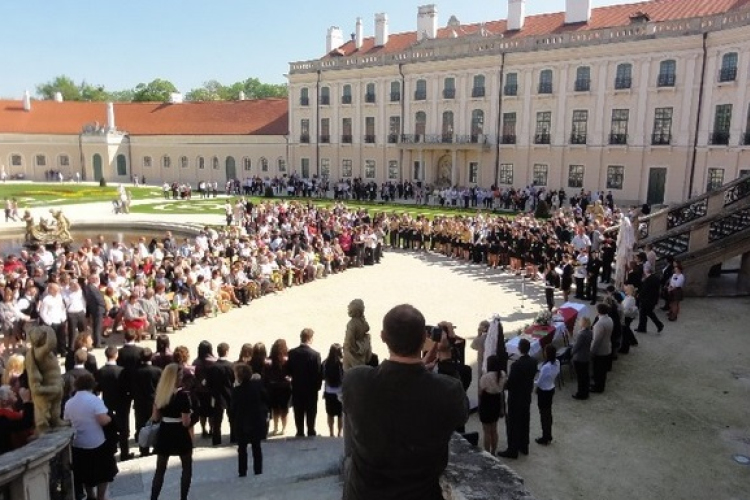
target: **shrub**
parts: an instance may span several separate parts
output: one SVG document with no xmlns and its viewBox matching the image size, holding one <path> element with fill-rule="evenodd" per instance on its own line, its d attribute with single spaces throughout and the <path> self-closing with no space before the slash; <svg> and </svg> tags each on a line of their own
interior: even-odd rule
<svg viewBox="0 0 750 500">
<path fill-rule="evenodd" d="M 265 189 L 264 193 L 264 197 L 269 198 L 273 198 L 274 196 L 274 192 L 272 187 L 271 186 L 267 186 Z"/>
<path fill-rule="evenodd" d="M 545 200 L 539 200 L 536 207 L 535 214 L 536 219 L 546 219 L 550 217 L 550 213 L 549 206 Z"/>
<path fill-rule="evenodd" d="M 104 177 L 101 177 L 99 183 L 100 187 L 106 187 L 107 185 L 106 181 Z"/>
</svg>

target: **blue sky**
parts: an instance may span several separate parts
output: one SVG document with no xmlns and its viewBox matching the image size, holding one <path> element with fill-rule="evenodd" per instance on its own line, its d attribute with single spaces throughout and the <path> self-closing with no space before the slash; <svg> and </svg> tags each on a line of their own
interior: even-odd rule
<svg viewBox="0 0 750 500">
<path fill-rule="evenodd" d="M 348 0 L 274 0 L 129 0 L 125 2 L 80 0 L 0 0 L 0 19 L 3 25 L 0 47 L 0 97 L 19 98 L 26 89 L 34 92 L 36 85 L 63 74 L 114 90 L 127 88 L 158 78 L 170 79 L 183 93 L 212 78 L 227 84 L 253 76 L 270 83 L 284 83 L 289 62 L 315 58 L 324 54 L 326 29 L 332 25 L 340 26 L 346 34 L 353 32 L 356 17 L 362 17 L 366 36 L 374 34 L 373 17 L 376 12 L 388 13 L 391 33 L 415 29 L 417 6 L 430 1 L 386 0 L 359 2 Z M 443 0 L 436 2 L 440 26 L 444 26 L 451 15 L 455 15 L 463 22 L 478 22 L 504 18 L 507 12 L 507 0 Z M 527 14 L 564 10 L 565 0 L 527 0 Z M 631 2 L 627 0 L 593 0 L 594 6 Z"/>
</svg>

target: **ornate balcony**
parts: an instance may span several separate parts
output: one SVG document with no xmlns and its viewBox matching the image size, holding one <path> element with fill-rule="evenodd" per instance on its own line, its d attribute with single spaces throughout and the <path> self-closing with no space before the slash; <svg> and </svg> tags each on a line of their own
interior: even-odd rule
<svg viewBox="0 0 750 500">
<path fill-rule="evenodd" d="M 630 77 L 617 77 L 615 80 L 615 84 L 614 86 L 616 90 L 621 90 L 630 89 L 632 86 L 632 78 Z"/>
<path fill-rule="evenodd" d="M 376 102 L 376 95 L 373 93 L 366 93 L 365 96 L 365 102 L 371 104 Z"/>
<path fill-rule="evenodd" d="M 626 145 L 628 141 L 628 135 L 620 133 L 611 133 L 609 136 L 609 145 Z"/>
<path fill-rule="evenodd" d="M 676 83 L 676 74 L 661 74 L 658 76 L 657 85 L 659 87 L 674 87 Z"/>
<path fill-rule="evenodd" d="M 352 96 L 350 95 L 342 95 L 341 100 L 342 104 L 351 104 L 352 102 Z"/>
<path fill-rule="evenodd" d="M 591 85 L 591 80 L 589 79 L 579 79 L 575 81 L 574 88 L 576 92 L 586 92 L 590 91 Z"/>
<path fill-rule="evenodd" d="M 414 94 L 414 99 L 415 101 L 419 101 L 426 100 L 427 96 L 427 92 L 425 91 L 415 91 Z"/>
<path fill-rule="evenodd" d="M 310 143 L 310 135 L 308 134 L 301 134 L 300 137 L 300 143 L 306 143 L 304 144 Z"/>
<path fill-rule="evenodd" d="M 729 145 L 730 137 L 729 132 L 714 132 L 709 135 L 709 144 L 714 145 Z"/>
<path fill-rule="evenodd" d="M 539 133 L 541 134 L 536 134 L 534 138 L 534 143 L 536 144 L 545 145 L 549 145 L 551 142 L 551 135 L 548 133 Z"/>
<path fill-rule="evenodd" d="M 587 134 L 581 133 L 572 133 L 570 139 L 570 144 L 575 145 L 585 145 L 587 142 Z"/>
<path fill-rule="evenodd" d="M 504 88 L 504 95 L 507 96 L 517 96 L 518 92 L 518 85 L 516 84 L 506 84 Z"/>
<path fill-rule="evenodd" d="M 516 144 L 517 142 L 517 138 L 515 134 L 505 134 L 501 136 L 501 144 L 509 145 Z"/>
<path fill-rule="evenodd" d="M 371 135 L 367 134 L 369 135 L 364 135 L 364 143 L 369 144 L 374 144 L 376 141 L 376 137 L 375 135 Z"/>
<path fill-rule="evenodd" d="M 330 143 L 330 134 L 321 134 L 319 137 L 319 143 L 326 144 Z"/>
<path fill-rule="evenodd" d="M 663 133 L 656 133 L 652 135 L 652 142 L 651 140 L 652 145 L 671 145 L 671 134 Z"/>
<path fill-rule="evenodd" d="M 329 105 L 330 103 L 330 96 L 326 95 L 321 95 L 319 101 L 321 106 L 322 105 Z"/>
<path fill-rule="evenodd" d="M 345 134 L 341 136 L 341 143 L 344 144 L 351 144 L 353 138 L 351 134 Z"/>
<path fill-rule="evenodd" d="M 401 93 L 399 92 L 391 92 L 390 95 L 390 101 L 393 102 L 399 102 L 401 99 Z"/>
<path fill-rule="evenodd" d="M 553 92 L 553 84 L 550 82 L 540 82 L 538 86 L 538 93 L 541 94 L 552 94 Z"/>
<path fill-rule="evenodd" d="M 446 99 L 454 99 L 456 94 L 456 89 L 454 88 L 447 88 L 443 89 L 443 98 Z"/>
<path fill-rule="evenodd" d="M 485 87 L 475 87 L 473 88 L 472 89 L 472 97 L 475 98 L 480 98 L 485 97 Z"/>
<path fill-rule="evenodd" d="M 730 67 L 726 68 L 722 68 L 719 73 L 719 82 L 728 82 L 736 80 L 738 71 L 736 67 Z"/>
</svg>

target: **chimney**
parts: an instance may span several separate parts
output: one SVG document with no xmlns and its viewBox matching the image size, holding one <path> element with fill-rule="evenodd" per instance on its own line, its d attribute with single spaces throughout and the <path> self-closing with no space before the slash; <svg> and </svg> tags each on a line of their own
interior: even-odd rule
<svg viewBox="0 0 750 500">
<path fill-rule="evenodd" d="M 114 105 L 112 102 L 108 102 L 106 106 L 106 113 L 107 123 L 106 132 L 113 132 L 116 130 L 115 115 Z"/>
<path fill-rule="evenodd" d="M 508 5 L 508 9 L 507 30 L 512 31 L 520 30 L 523 28 L 525 19 L 525 0 L 509 0 Z"/>
<path fill-rule="evenodd" d="M 336 26 L 332 26 L 328 28 L 326 40 L 326 54 L 327 54 L 340 47 L 344 44 L 344 38 L 342 30 Z"/>
<path fill-rule="evenodd" d="M 425 38 L 432 39 L 437 38 L 438 21 L 436 8 L 434 4 L 427 5 L 418 7 L 417 36 L 417 40 L 420 41 Z"/>
<path fill-rule="evenodd" d="M 24 92 L 23 103 L 23 109 L 28 112 L 31 111 L 31 95 L 29 91 L 28 90 Z"/>
<path fill-rule="evenodd" d="M 63 97 L 62 93 L 58 91 L 54 93 L 54 101 L 57 102 L 63 102 Z"/>
<path fill-rule="evenodd" d="M 389 36 L 388 21 L 388 16 L 384 12 L 379 14 L 375 14 L 375 46 L 379 47 L 384 46 L 388 43 Z"/>
<path fill-rule="evenodd" d="M 246 100 L 246 95 L 244 91 L 240 91 L 239 94 L 238 99 L 239 101 L 243 101 Z"/>
<path fill-rule="evenodd" d="M 183 95 L 179 92 L 172 92 L 171 94 L 170 92 L 169 103 L 172 104 L 182 104 L 184 100 Z"/>
<path fill-rule="evenodd" d="M 566 24 L 587 23 L 591 20 L 591 0 L 566 0 L 565 22 Z"/>
<path fill-rule="evenodd" d="M 361 48 L 363 44 L 363 27 L 362 20 L 359 16 L 356 21 L 355 38 L 355 44 L 357 49 Z"/>
</svg>

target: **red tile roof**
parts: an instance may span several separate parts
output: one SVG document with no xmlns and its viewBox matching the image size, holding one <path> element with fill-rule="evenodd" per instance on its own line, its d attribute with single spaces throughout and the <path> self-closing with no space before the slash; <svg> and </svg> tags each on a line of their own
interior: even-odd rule
<svg viewBox="0 0 750 500">
<path fill-rule="evenodd" d="M 284 135 L 288 133 L 288 101 L 284 99 L 204 102 L 189 102 L 178 104 L 156 103 L 115 103 L 115 118 L 117 129 L 133 135 Z M 106 104 L 102 102 L 72 102 L 32 101 L 30 112 L 23 111 L 22 101 L 0 100 L 0 133 L 49 134 L 79 134 L 85 125 L 97 122 L 101 125 L 106 125 Z"/>
<path fill-rule="evenodd" d="M 591 20 L 587 23 L 565 25 L 565 12 L 527 16 L 522 31 L 508 31 L 506 19 L 482 23 L 462 25 L 456 28 L 446 27 L 438 29 L 438 38 L 453 38 L 453 31 L 459 37 L 474 34 L 483 28 L 491 35 L 502 35 L 506 38 L 547 35 L 575 31 L 583 31 L 625 26 L 631 24 L 631 16 L 639 12 L 648 15 L 651 22 L 660 22 L 721 14 L 750 5 L 750 0 L 653 0 L 644 2 L 609 6 L 592 9 Z M 380 47 L 374 47 L 374 37 L 363 39 L 363 47 L 357 50 L 354 41 L 349 41 L 335 51 L 335 55 L 325 55 L 323 59 L 342 56 L 399 53 L 409 48 L 417 42 L 416 31 L 390 35 L 387 45 Z"/>
</svg>

